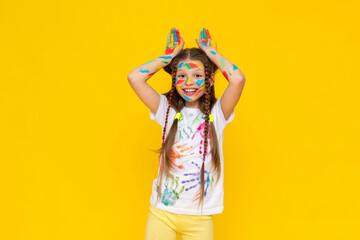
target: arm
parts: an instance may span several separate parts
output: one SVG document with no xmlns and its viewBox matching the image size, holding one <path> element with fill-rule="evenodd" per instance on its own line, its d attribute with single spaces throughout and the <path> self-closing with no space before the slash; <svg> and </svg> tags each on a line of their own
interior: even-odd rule
<svg viewBox="0 0 360 240">
<path fill-rule="evenodd" d="M 200 48 L 205 51 L 205 52 L 212 62 L 217 65 L 229 83 L 222 96 L 220 104 L 224 114 L 225 119 L 228 119 L 238 102 L 242 93 L 243 88 L 245 83 L 245 77 L 241 70 L 234 64 L 232 63 L 221 54 L 217 50 L 216 42 L 211 38 L 208 30 L 204 28 L 200 35 L 200 40 L 195 39 L 199 47 Z"/>
<path fill-rule="evenodd" d="M 141 65 L 130 72 L 127 77 L 130 85 L 135 92 L 143 103 L 154 113 L 156 113 L 160 103 L 160 96 L 146 81 L 153 75 L 158 71 L 170 63 L 173 57 L 177 55 L 182 49 L 184 45 L 184 42 L 180 35 L 179 31 L 173 28 L 168 36 L 168 40 L 166 49 L 165 54 L 159 57 Z"/>
</svg>

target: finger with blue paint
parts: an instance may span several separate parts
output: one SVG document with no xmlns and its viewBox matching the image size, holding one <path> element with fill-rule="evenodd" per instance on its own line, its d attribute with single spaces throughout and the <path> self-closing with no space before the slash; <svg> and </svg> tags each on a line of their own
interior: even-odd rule
<svg viewBox="0 0 360 240">
<path fill-rule="evenodd" d="M 198 39 L 195 39 L 200 49 L 204 50 L 207 54 L 208 53 L 215 55 L 217 54 L 217 45 L 214 39 L 211 37 L 209 32 L 208 29 L 204 28 L 203 29 L 200 33 L 200 37 L 198 41 Z"/>
<path fill-rule="evenodd" d="M 178 29 L 174 28 L 172 28 L 168 36 L 167 44 L 165 52 L 166 57 L 167 56 L 171 56 L 173 57 L 177 55 L 183 48 L 185 42 L 184 41 L 180 34 Z"/>
</svg>

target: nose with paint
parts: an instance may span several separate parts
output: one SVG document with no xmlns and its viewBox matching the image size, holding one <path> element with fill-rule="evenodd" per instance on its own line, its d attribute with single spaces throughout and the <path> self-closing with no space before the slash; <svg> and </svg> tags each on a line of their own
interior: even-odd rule
<svg viewBox="0 0 360 240">
<path fill-rule="evenodd" d="M 183 90 L 186 95 L 191 96 L 195 94 L 197 92 L 198 88 L 194 86 L 192 86 L 193 84 L 193 80 L 192 82 L 191 77 L 188 77 L 186 81 L 185 80 L 185 85 L 186 85 L 183 89 Z"/>
</svg>

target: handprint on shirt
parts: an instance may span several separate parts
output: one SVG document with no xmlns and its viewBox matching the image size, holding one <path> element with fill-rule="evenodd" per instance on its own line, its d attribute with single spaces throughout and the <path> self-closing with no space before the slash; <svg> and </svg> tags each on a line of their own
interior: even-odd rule
<svg viewBox="0 0 360 240">
<path fill-rule="evenodd" d="M 170 188 L 169 185 L 169 178 L 167 175 L 166 178 L 165 189 L 163 194 L 161 198 L 161 202 L 165 205 L 167 206 L 170 205 L 174 205 L 177 200 L 178 198 L 179 200 L 179 196 L 184 190 L 185 186 L 182 186 L 182 187 L 179 192 L 176 191 L 178 187 L 178 183 L 179 177 L 176 177 L 174 181 L 174 176 L 175 175 L 171 175 L 172 180 Z M 174 183 L 175 181 L 176 185 L 174 189 L 173 186 L 174 188 Z"/>
<path fill-rule="evenodd" d="M 201 184 L 201 178 L 200 180 L 201 174 L 201 167 L 196 163 L 192 161 L 191 163 L 197 167 L 198 169 L 199 170 L 195 173 L 186 173 L 182 175 L 185 176 L 194 176 L 194 177 L 188 180 L 184 180 L 180 183 L 184 184 L 189 183 L 196 182 L 195 184 L 186 188 L 185 187 L 185 191 L 188 191 L 196 187 Z M 204 181 L 205 186 L 204 195 L 205 197 L 207 194 L 208 187 L 210 186 L 212 191 L 214 190 L 213 187 L 214 179 L 212 176 L 210 181 L 210 175 L 208 171 L 204 170 L 204 177 L 205 183 Z M 197 200 L 200 196 L 200 193 L 199 193 L 195 195 L 193 201 Z"/>
<path fill-rule="evenodd" d="M 180 169 L 184 169 L 184 166 L 182 165 L 176 165 L 175 163 L 176 159 L 178 159 L 195 154 L 194 152 L 193 152 L 189 154 L 180 154 L 192 149 L 193 147 L 194 146 L 187 147 L 188 143 L 183 144 L 176 146 L 176 145 L 179 141 L 180 140 L 176 141 L 174 145 L 171 150 L 170 157 L 173 164 L 174 165 Z"/>
<path fill-rule="evenodd" d="M 191 139 L 193 140 L 198 132 L 203 139 L 204 137 L 205 121 L 204 122 L 200 124 L 197 128 L 195 133 L 193 135 Z M 208 139 L 210 139 L 210 126 L 209 124 L 208 131 Z"/>
</svg>

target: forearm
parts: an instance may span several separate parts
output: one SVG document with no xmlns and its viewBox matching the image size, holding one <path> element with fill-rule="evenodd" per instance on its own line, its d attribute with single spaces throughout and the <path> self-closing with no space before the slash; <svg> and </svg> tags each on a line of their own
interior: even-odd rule
<svg viewBox="0 0 360 240">
<path fill-rule="evenodd" d="M 159 57 L 143 64 L 131 71 L 128 75 L 128 79 L 134 80 L 137 81 L 141 81 L 145 82 L 153 75 L 158 71 L 164 67 L 169 64 L 172 59 L 172 56 L 167 55 L 163 55 Z"/>
<path fill-rule="evenodd" d="M 245 77 L 241 70 L 234 64 L 227 59 L 217 51 L 210 51 L 208 55 L 212 62 L 217 65 L 223 74 L 226 79 L 230 82 L 236 82 L 240 81 L 245 80 Z"/>
</svg>

